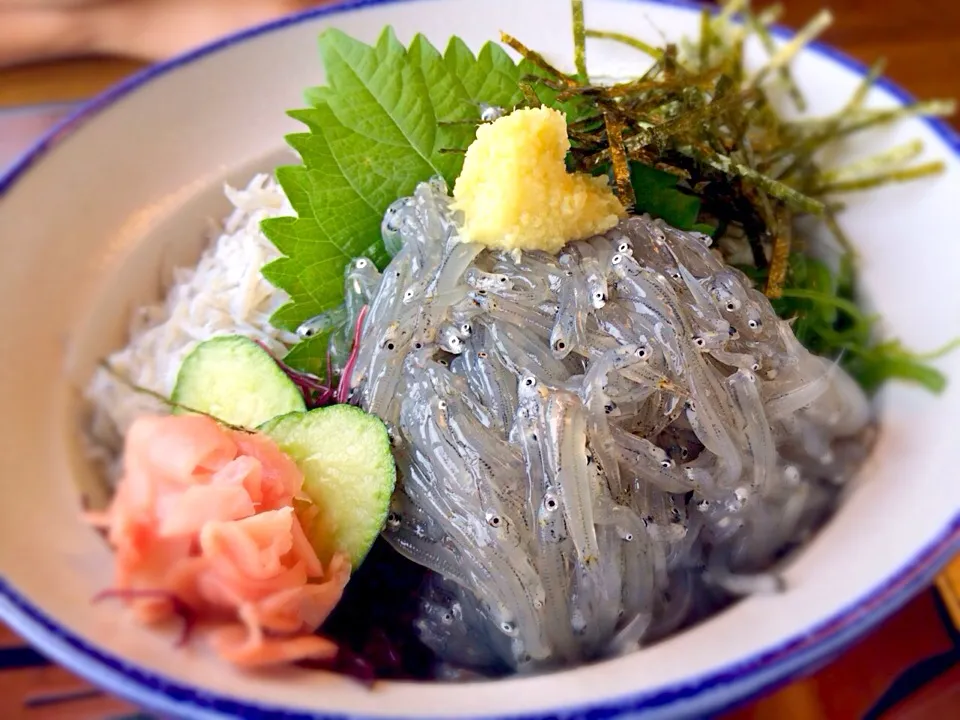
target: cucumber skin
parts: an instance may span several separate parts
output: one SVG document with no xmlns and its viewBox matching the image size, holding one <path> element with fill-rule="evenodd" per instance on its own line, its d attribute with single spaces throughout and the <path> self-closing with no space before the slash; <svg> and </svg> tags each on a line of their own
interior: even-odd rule
<svg viewBox="0 0 960 720">
<path fill-rule="evenodd" d="M 385 524 L 396 482 L 396 468 L 386 427 L 379 419 L 354 406 L 341 404 L 304 412 L 294 412 L 271 419 L 258 428 L 276 442 L 280 449 L 291 457 L 304 473 L 304 489 L 319 509 L 318 525 L 308 535 L 322 562 L 326 564 L 335 551 L 347 552 L 355 570 L 363 561 Z M 362 471 L 361 477 L 350 473 L 358 468 Z M 365 487 L 354 487 L 362 481 Z"/>
<path fill-rule="evenodd" d="M 181 365 L 171 398 L 173 402 L 210 415 L 227 423 L 244 427 L 253 428 L 276 416 L 306 409 L 302 394 L 297 387 L 276 363 L 269 353 L 252 340 L 240 335 L 221 335 L 200 343 L 186 357 Z M 176 409 L 177 413 L 188 412 Z"/>
</svg>

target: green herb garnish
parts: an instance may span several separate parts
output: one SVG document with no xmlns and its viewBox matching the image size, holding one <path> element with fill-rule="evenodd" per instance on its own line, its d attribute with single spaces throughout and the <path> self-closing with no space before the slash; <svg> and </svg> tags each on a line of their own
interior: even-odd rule
<svg viewBox="0 0 960 720">
<path fill-rule="evenodd" d="M 631 165 L 630 172 L 633 189 L 637 199 L 636 211 L 641 214 L 646 212 L 661 218 L 671 225 L 682 230 L 698 230 L 712 234 L 716 227 L 703 224 L 698 225 L 701 202 L 697 196 L 689 192 L 684 192 L 677 187 L 680 180 L 678 176 L 634 161 Z"/>
</svg>

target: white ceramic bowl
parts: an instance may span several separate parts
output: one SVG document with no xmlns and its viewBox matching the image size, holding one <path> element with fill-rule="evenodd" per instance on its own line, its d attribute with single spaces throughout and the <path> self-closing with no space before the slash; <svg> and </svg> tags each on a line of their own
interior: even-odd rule
<svg viewBox="0 0 960 720">
<path fill-rule="evenodd" d="M 882 393 L 880 443 L 849 502 L 787 569 L 788 593 L 750 598 L 690 631 L 628 657 L 551 675 L 468 685 L 387 683 L 371 692 L 342 677 L 299 671 L 246 676 L 197 650 L 174 650 L 169 636 L 135 626 L 108 604 L 91 605 L 92 595 L 110 584 L 112 560 L 105 544 L 81 519 L 77 488 L 92 481 L 77 441 L 78 392 L 98 359 L 121 343 L 130 307 L 158 295 L 164 268 L 196 257 L 207 222 L 227 209 L 219 189 L 225 179 L 241 183 L 253 169 L 268 169 L 283 155 L 283 135 L 297 127 L 284 112 L 300 105 L 302 90 L 323 80 L 315 48 L 317 33 L 333 24 L 370 42 L 388 22 L 405 41 L 419 30 L 441 45 L 454 32 L 476 47 L 503 28 L 556 58 L 570 57 L 570 27 L 566 0 L 407 0 L 369 0 L 321 10 L 257 28 L 142 73 L 101 96 L 56 129 L 0 180 L 0 491 L 0 616 L 52 658 L 111 691 L 158 712 L 201 718 L 230 716 L 331 717 L 694 717 L 730 704 L 821 663 L 908 599 L 960 545 L 960 485 L 955 476 L 955 429 L 960 421 L 960 354 L 940 363 L 952 383 L 940 398 L 896 383 Z M 843 221 L 862 249 L 864 288 L 884 317 L 886 329 L 917 349 L 939 346 L 960 328 L 960 297 L 955 276 L 960 260 L 955 204 L 960 196 L 960 140 L 940 123 L 913 121 L 856 142 L 854 153 L 917 136 L 950 166 L 945 176 L 852 198 Z M 587 5 L 588 26 L 632 31 L 656 42 L 660 30 L 672 38 L 697 29 L 695 7 L 675 2 L 591 0 Z M 864 68 L 821 46 L 801 54 L 795 72 L 819 114 L 837 108 L 857 83 Z M 591 41 L 589 52 L 592 70 L 619 72 L 644 60 L 628 49 Z M 906 95 L 883 82 L 868 98 L 875 106 L 900 103 Z"/>
</svg>

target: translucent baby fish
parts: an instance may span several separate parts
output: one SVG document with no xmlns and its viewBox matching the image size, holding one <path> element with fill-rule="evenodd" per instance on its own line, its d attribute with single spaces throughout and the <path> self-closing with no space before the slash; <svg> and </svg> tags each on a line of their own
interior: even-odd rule
<svg viewBox="0 0 960 720">
<path fill-rule="evenodd" d="M 442 295 L 453 290 L 460 281 L 472 261 L 482 250 L 483 246 L 478 243 L 465 243 L 455 241 L 442 258 L 434 279 L 428 287 L 427 292 L 432 295 Z"/>
<path fill-rule="evenodd" d="M 610 269 L 610 260 L 616 251 L 612 243 L 606 238 L 602 236 L 598 236 L 585 241 L 589 245 L 593 252 L 601 269 L 609 275 Z M 578 242 L 578 246 L 582 244 Z"/>
<path fill-rule="evenodd" d="M 483 122 L 492 122 L 503 116 L 507 112 L 502 107 L 485 103 L 480 103 L 479 107 L 480 113 L 480 117 Z"/>
<path fill-rule="evenodd" d="M 586 288 L 578 272 L 563 286 L 559 299 L 559 308 L 550 335 L 550 346 L 554 357 L 560 359 L 564 358 L 577 348 L 583 346 L 586 332 L 585 326 L 588 309 L 585 294 Z"/>
<path fill-rule="evenodd" d="M 552 331 L 552 322 L 542 314 L 536 310 L 528 308 L 505 298 L 493 297 L 483 291 L 476 291 L 470 294 L 478 306 L 495 319 L 502 320 L 535 332 L 545 337 L 549 337 Z"/>
<path fill-rule="evenodd" d="M 665 492 L 684 493 L 690 490 L 691 486 L 679 465 L 668 456 L 666 452 L 645 438 L 614 428 L 613 434 L 622 464 L 634 473 L 640 482 L 651 483 Z"/>
<path fill-rule="evenodd" d="M 737 313 L 748 303 L 748 297 L 743 287 L 738 281 L 736 275 L 729 269 L 725 269 L 713 275 L 706 283 L 706 289 L 721 310 L 733 314 Z"/>
<path fill-rule="evenodd" d="M 686 356 L 691 398 L 686 403 L 686 416 L 691 426 L 704 446 L 716 455 L 720 463 L 724 482 L 728 484 L 735 484 L 740 476 L 743 466 L 741 455 L 731 435 L 736 427 L 729 417 L 724 421 L 724 412 L 719 410 L 719 394 L 724 389 L 710 377 L 711 370 L 704 362 L 700 353 L 688 352 Z"/>
<path fill-rule="evenodd" d="M 464 340 L 461 331 L 461 326 L 448 322 L 443 324 L 438 328 L 437 335 L 437 343 L 442 350 L 452 354 L 459 354 L 463 352 L 464 348 Z"/>
<path fill-rule="evenodd" d="M 622 484 L 617 453 L 614 440 L 608 420 L 606 407 L 609 400 L 606 390 L 612 372 L 644 362 L 651 352 L 645 345 L 634 344 L 607 351 L 600 360 L 595 362 L 584 377 L 580 390 L 580 397 L 587 411 L 587 430 L 591 446 L 602 469 L 603 476 L 614 498 L 619 499 L 625 497 L 626 489 Z"/>
<path fill-rule="evenodd" d="M 485 343 L 483 334 L 475 334 L 469 341 L 463 355 L 465 376 L 470 387 L 477 397 L 483 398 L 490 412 L 491 419 L 496 426 L 502 429 L 510 427 L 517 403 L 517 385 L 516 380 L 497 358 L 491 341 Z"/>
<path fill-rule="evenodd" d="M 476 422 L 486 428 L 496 428 L 496 422 L 487 405 L 473 392 L 465 376 L 456 375 L 447 368 L 431 358 L 422 363 L 421 367 L 431 385 L 439 396 L 449 400 L 454 399 L 464 404 L 469 411 L 468 418 L 475 418 Z M 432 349 L 427 349 L 428 356 L 433 354 Z"/>
<path fill-rule="evenodd" d="M 393 202 L 387 209 L 381 223 L 381 235 L 386 250 L 390 255 L 395 256 L 400 252 L 404 245 L 400 230 L 405 213 L 413 206 L 413 198 L 405 197 Z"/>
<path fill-rule="evenodd" d="M 756 376 L 749 370 L 740 369 L 726 380 L 732 391 L 733 399 L 738 405 L 745 422 L 744 433 L 752 466 L 752 487 L 762 492 L 767 488 L 776 470 L 777 456 L 775 443 L 765 411 Z"/>
<path fill-rule="evenodd" d="M 731 352 L 716 348 L 708 348 L 709 352 L 712 357 L 724 364 L 735 368 L 759 372 L 761 369 L 761 365 L 757 357 L 752 354 Z"/>
<path fill-rule="evenodd" d="M 361 304 L 368 304 L 376 295 L 382 280 L 382 275 L 371 259 L 364 257 L 357 257 L 349 262 L 346 269 L 345 282 L 345 290 L 348 307 L 350 303 L 349 298 L 354 297 Z"/>
<path fill-rule="evenodd" d="M 464 280 L 469 286 L 479 290 L 483 290 L 496 293 L 499 290 L 514 290 L 514 283 L 506 273 L 489 273 L 474 267 L 466 269 L 464 276 Z"/>
<path fill-rule="evenodd" d="M 296 334 L 303 339 L 307 339 L 342 327 L 346 324 L 347 316 L 346 307 L 340 306 L 315 316 L 307 320 L 297 327 Z"/>
<path fill-rule="evenodd" d="M 583 563 L 590 565 L 596 563 L 599 551 L 592 516 L 592 504 L 587 466 L 586 445 L 586 420 L 582 407 L 575 397 L 565 393 L 552 392 L 546 402 L 544 413 L 547 434 L 545 438 L 552 450 L 544 456 L 551 461 L 548 470 L 555 473 L 565 519 L 571 539 Z"/>
<path fill-rule="evenodd" d="M 802 383 L 788 390 L 772 393 L 766 399 L 766 409 L 768 420 L 773 421 L 785 417 L 813 403 L 829 389 L 831 380 L 838 367 L 836 363 L 828 365 L 824 362 L 825 366 L 820 374 L 812 380 Z"/>
<path fill-rule="evenodd" d="M 577 252 L 581 255 L 580 264 L 580 270 L 584 279 L 585 291 L 591 306 L 595 309 L 603 308 L 608 299 L 607 269 L 601 264 L 592 246 L 586 243 L 580 243 L 575 246 L 581 249 Z"/>
<path fill-rule="evenodd" d="M 550 354 L 542 343 L 538 343 L 518 327 L 508 323 L 493 322 L 489 324 L 490 335 L 499 357 L 504 364 L 512 369 L 519 377 L 525 367 L 538 366 L 543 374 L 552 384 L 559 384 L 570 376 L 570 372 L 565 365 Z"/>
</svg>

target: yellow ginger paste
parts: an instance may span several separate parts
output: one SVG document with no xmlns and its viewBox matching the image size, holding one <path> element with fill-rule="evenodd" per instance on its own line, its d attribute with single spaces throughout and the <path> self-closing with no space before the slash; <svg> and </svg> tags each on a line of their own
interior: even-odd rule
<svg viewBox="0 0 960 720">
<path fill-rule="evenodd" d="M 567 172 L 564 161 L 569 148 L 565 115 L 558 111 L 543 107 L 520 109 L 478 128 L 476 139 L 468 148 L 462 170 L 454 189 L 455 207 L 464 213 L 464 234 L 467 240 L 502 249 L 540 250 L 556 253 L 568 242 L 589 237 L 612 228 L 627 213 L 610 188 L 606 178 Z"/>
</svg>

